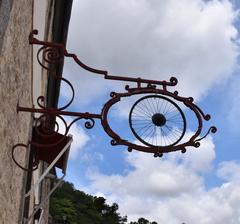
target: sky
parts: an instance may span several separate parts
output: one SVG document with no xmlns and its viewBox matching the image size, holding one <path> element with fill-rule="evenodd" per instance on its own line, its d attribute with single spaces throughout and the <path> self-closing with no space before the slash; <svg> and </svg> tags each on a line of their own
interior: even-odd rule
<svg viewBox="0 0 240 224">
<path fill-rule="evenodd" d="M 66 179 L 74 184 L 75 188 L 97 196 L 104 196 L 109 204 L 114 202 L 118 203 L 121 215 L 127 215 L 130 222 L 142 217 L 161 223 L 179 224 L 183 222 L 191 224 L 240 224 L 240 124 L 239 120 L 240 108 L 240 78 L 239 71 L 240 33 L 239 0 L 180 0 L 123 0 L 119 1 L 103 0 L 74 0 L 67 42 L 68 51 L 76 54 L 84 63 L 95 68 L 106 70 L 111 74 L 160 80 L 168 80 L 172 76 L 178 77 L 178 85 L 168 90 L 173 91 L 177 90 L 181 96 L 192 97 L 204 112 L 211 114 L 212 119 L 204 124 L 206 129 L 214 124 L 219 132 L 204 139 L 198 149 L 189 147 L 185 154 L 178 152 L 166 154 L 161 158 L 154 158 L 152 154 L 134 151 L 129 153 L 125 146 L 110 146 L 111 139 L 104 131 L 98 119 L 91 130 L 84 129 L 84 122 L 80 121 L 73 126 L 70 131 L 74 139 L 71 149 Z M 74 85 L 76 97 L 68 110 L 85 112 L 100 113 L 105 102 L 110 99 L 110 91 L 124 92 L 125 82 L 104 80 L 102 77 L 83 70 L 70 59 L 66 59 L 63 74 Z M 136 97 L 128 100 L 123 99 L 110 110 L 111 126 L 121 136 L 135 142 L 128 123 L 128 113 Z M 71 95 L 70 89 L 62 83 L 59 105 L 64 105 Z M 194 121 L 189 119 L 186 133 L 189 137 L 193 131 Z M 187 114 L 187 109 L 182 110 Z M 73 118 L 67 118 L 69 122 Z"/>
</svg>

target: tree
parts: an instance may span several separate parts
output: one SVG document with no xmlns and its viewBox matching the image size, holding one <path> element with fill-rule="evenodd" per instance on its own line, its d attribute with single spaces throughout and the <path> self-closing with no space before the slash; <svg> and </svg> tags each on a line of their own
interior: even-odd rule
<svg viewBox="0 0 240 224">
<path fill-rule="evenodd" d="M 104 223 L 111 224 L 127 224 L 127 216 L 122 217 L 118 212 L 118 204 L 114 203 L 110 206 L 111 205 L 106 204 L 106 199 L 102 197 L 95 197 L 88 195 L 81 191 L 74 189 L 74 186 L 70 183 L 64 182 L 62 187 L 56 190 L 56 191 L 50 199 L 50 213 L 53 220 L 53 224 L 63 223 L 80 224 L 100 224 Z"/>
<path fill-rule="evenodd" d="M 118 211 L 119 207 L 117 203 L 113 203 L 112 205 L 108 205 L 105 198 L 101 197 L 95 197 L 87 194 L 81 191 L 75 189 L 72 183 L 64 182 L 61 188 L 58 188 L 54 193 L 50 199 L 50 214 L 52 218 L 52 224 L 61 224 L 59 223 L 71 224 L 127 224 L 127 216 L 121 216 Z M 151 222 L 144 218 L 139 218 L 137 222 L 130 222 L 130 224 L 158 224 L 155 222 Z"/>
</svg>

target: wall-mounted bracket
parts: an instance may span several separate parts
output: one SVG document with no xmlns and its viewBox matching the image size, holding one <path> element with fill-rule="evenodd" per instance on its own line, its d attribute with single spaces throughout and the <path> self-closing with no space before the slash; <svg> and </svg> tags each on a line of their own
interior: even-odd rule
<svg viewBox="0 0 240 224">
<path fill-rule="evenodd" d="M 16 111 L 21 112 L 39 113 L 40 117 L 35 120 L 36 130 L 41 137 L 47 139 L 57 135 L 59 130 L 58 119 L 64 124 L 65 132 L 61 138 L 57 138 L 56 141 L 49 144 L 44 144 L 35 141 L 31 141 L 27 144 L 18 144 L 14 146 L 12 150 L 13 159 L 23 170 L 29 170 L 19 165 L 14 156 L 15 148 L 22 147 L 28 148 L 30 145 L 39 149 L 43 148 L 46 149 L 62 143 L 66 137 L 72 125 L 76 122 L 85 119 L 85 128 L 92 128 L 95 123 L 94 119 L 99 119 L 105 132 L 112 138 L 111 143 L 113 146 L 118 145 L 126 145 L 129 151 L 136 150 L 151 153 L 156 157 L 160 157 L 165 153 L 181 150 L 182 154 L 186 152 L 186 148 L 190 146 L 195 147 L 200 147 L 200 141 L 210 133 L 214 133 L 218 130 L 213 126 L 208 129 L 207 133 L 202 135 L 203 124 L 203 120 L 208 121 L 211 115 L 202 113 L 204 112 L 193 102 L 193 97 L 180 97 L 177 91 L 172 92 L 167 89 L 177 85 L 178 81 L 175 77 L 171 77 L 169 81 L 162 81 L 152 80 L 122 76 L 111 75 L 106 71 L 92 68 L 83 63 L 76 55 L 68 52 L 62 44 L 38 40 L 35 36 L 38 32 L 34 29 L 29 36 L 29 43 L 33 45 L 39 45 L 41 46 L 37 54 L 37 58 L 40 65 L 57 81 L 66 83 L 72 91 L 72 95 L 69 101 L 65 106 L 57 108 L 50 108 L 46 107 L 45 96 L 38 96 L 37 103 L 38 108 L 33 108 L 18 106 Z M 56 64 L 62 63 L 65 57 L 71 58 L 82 68 L 88 71 L 102 76 L 106 79 L 134 83 L 134 86 L 125 85 L 125 92 L 121 93 L 112 92 L 109 99 L 104 105 L 100 113 L 98 114 L 68 111 L 66 109 L 70 106 L 74 99 L 75 94 L 73 86 L 66 78 L 58 76 L 53 72 Z M 124 139 L 120 136 L 110 127 L 108 119 L 108 113 L 111 107 L 123 98 L 141 94 L 147 95 L 137 100 L 133 105 L 129 113 L 129 125 L 136 139 L 142 144 L 138 144 L 133 141 Z M 181 108 L 177 103 L 182 103 L 195 114 L 198 122 L 196 131 L 187 141 L 183 142 L 187 126 L 187 120 Z M 70 124 L 65 121 L 64 116 L 69 116 L 74 117 Z M 39 161 L 36 155 L 35 169 Z"/>
</svg>

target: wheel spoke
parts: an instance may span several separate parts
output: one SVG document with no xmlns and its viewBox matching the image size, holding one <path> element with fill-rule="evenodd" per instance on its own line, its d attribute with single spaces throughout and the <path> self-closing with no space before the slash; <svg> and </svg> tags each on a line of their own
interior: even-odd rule
<svg viewBox="0 0 240 224">
<path fill-rule="evenodd" d="M 178 143 L 182 138 L 185 133 L 186 127 L 186 122 L 185 117 L 182 111 L 178 105 L 173 101 L 166 97 L 157 95 L 148 95 L 137 100 L 131 109 L 129 117 L 130 127 L 133 133 L 138 140 L 144 144 L 150 146 L 161 147 L 165 147 L 172 146 Z"/>
</svg>

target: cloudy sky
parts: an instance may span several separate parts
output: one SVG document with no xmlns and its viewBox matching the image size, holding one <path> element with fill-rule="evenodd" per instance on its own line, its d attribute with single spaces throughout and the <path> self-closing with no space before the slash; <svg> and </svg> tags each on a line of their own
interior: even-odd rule
<svg viewBox="0 0 240 224">
<path fill-rule="evenodd" d="M 212 115 L 212 119 L 206 123 L 206 128 L 212 125 L 217 125 L 218 132 L 202 141 L 201 147 L 197 149 L 189 148 L 185 154 L 177 153 L 170 153 L 162 158 L 155 158 L 150 154 L 136 152 L 128 153 L 125 146 L 110 146 L 110 139 L 103 130 L 98 120 L 92 130 L 83 129 L 83 123 L 79 122 L 72 127 L 71 132 L 75 138 L 71 148 L 67 180 L 73 182 L 76 188 L 98 196 L 104 196 L 109 203 L 118 202 L 121 215 L 127 215 L 129 220 L 135 220 L 141 216 L 156 221 L 160 224 L 166 223 L 177 224 L 184 222 L 188 224 L 240 224 L 240 123 L 239 119 L 240 109 L 240 93 L 239 56 L 240 48 L 239 29 L 240 19 L 239 14 L 240 4 L 239 0 L 161 0 L 121 0 L 117 1 L 105 0 L 75 0 L 73 4 L 67 47 L 70 52 L 76 53 L 81 60 L 90 66 L 100 69 L 107 70 L 111 74 L 162 80 L 167 80 L 173 75 L 178 78 L 179 84 L 170 91 L 178 90 L 180 96 L 192 96 L 204 111 Z M 109 98 L 110 91 L 123 92 L 125 83 L 114 81 L 104 80 L 102 76 L 95 75 L 85 71 L 70 60 L 66 60 L 64 71 L 64 76 L 72 82 L 76 91 L 75 100 L 70 109 L 76 111 L 100 113 L 103 105 Z M 128 102 L 123 101 L 111 110 L 111 122 L 118 133 L 135 142 L 128 125 L 127 115 L 132 101 Z M 67 86 L 62 85 L 60 104 L 65 104 L 71 94 Z M 187 128 L 187 136 L 193 131 L 190 124 Z"/>
</svg>

